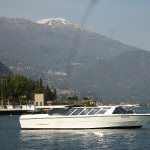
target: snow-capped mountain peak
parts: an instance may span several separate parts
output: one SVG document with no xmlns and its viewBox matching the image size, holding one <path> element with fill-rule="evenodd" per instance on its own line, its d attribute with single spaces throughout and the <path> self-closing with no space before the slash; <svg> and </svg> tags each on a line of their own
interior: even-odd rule
<svg viewBox="0 0 150 150">
<path fill-rule="evenodd" d="M 63 18 L 51 18 L 47 19 L 43 19 L 36 22 L 39 24 L 44 24 L 51 25 L 55 22 L 56 23 L 60 23 L 66 25 L 70 25 L 71 23 L 65 19 Z"/>
<path fill-rule="evenodd" d="M 47 19 L 43 19 L 36 22 L 39 24 L 45 24 L 51 26 L 53 28 L 57 27 L 55 26 L 60 26 L 58 27 L 63 26 L 70 26 L 74 28 L 82 31 L 85 30 L 85 29 L 80 26 L 76 24 L 71 23 L 67 20 L 63 18 L 51 18 Z"/>
</svg>

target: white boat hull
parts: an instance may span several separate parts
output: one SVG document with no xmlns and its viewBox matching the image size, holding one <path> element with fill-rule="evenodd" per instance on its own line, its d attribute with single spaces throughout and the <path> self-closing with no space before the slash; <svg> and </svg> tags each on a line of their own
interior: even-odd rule
<svg viewBox="0 0 150 150">
<path fill-rule="evenodd" d="M 92 116 L 94 115 L 72 116 L 59 116 L 61 115 L 55 116 L 49 116 L 48 114 L 36 115 L 22 115 L 20 118 L 20 124 L 22 129 L 87 129 L 106 128 L 129 128 L 133 127 L 134 128 L 143 126 L 145 124 L 150 121 L 150 114 L 128 114 L 122 115 L 124 114 L 106 115 L 98 115 Z"/>
</svg>

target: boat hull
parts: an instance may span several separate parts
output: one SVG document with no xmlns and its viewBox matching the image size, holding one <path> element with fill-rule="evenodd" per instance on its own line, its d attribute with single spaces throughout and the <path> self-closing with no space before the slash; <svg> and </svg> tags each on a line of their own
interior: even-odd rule
<svg viewBox="0 0 150 150">
<path fill-rule="evenodd" d="M 41 115 L 22 115 L 20 118 L 20 124 L 22 129 L 91 129 L 110 128 L 137 128 L 141 127 L 145 124 L 150 121 L 150 115 L 141 114 L 137 115 L 139 114 L 113 115 L 100 115 L 90 116 L 85 115 L 81 116 L 49 116 L 48 114 L 45 114 Z"/>
</svg>

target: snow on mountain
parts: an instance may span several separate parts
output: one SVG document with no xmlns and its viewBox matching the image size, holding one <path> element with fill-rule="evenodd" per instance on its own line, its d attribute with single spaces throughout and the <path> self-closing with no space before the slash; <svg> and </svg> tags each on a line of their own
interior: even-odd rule
<svg viewBox="0 0 150 150">
<path fill-rule="evenodd" d="M 63 18 L 58 17 L 60 18 L 55 18 L 43 19 L 36 22 L 39 24 L 44 24 L 49 25 L 53 27 L 55 27 L 57 25 L 61 25 L 70 26 L 68 25 L 73 26 L 76 28 L 82 30 L 86 30 L 78 25 L 71 23 L 67 20 Z"/>
<path fill-rule="evenodd" d="M 38 24 L 42 24 L 53 25 L 54 22 L 57 23 L 55 22 L 60 23 L 66 25 L 70 25 L 71 23 L 65 19 L 63 18 L 50 18 L 48 19 L 44 19 L 37 21 Z"/>
</svg>

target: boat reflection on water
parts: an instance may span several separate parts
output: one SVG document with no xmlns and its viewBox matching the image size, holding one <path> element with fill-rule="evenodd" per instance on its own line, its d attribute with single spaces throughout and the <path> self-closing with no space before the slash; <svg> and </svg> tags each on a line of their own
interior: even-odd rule
<svg viewBox="0 0 150 150">
<path fill-rule="evenodd" d="M 33 146 L 38 149 L 42 146 L 43 149 L 51 149 L 49 150 L 55 149 L 59 149 L 57 150 L 64 149 L 68 150 L 71 149 L 79 150 L 84 149 L 106 149 L 110 150 L 123 149 L 140 149 L 144 150 L 149 143 L 149 141 L 147 137 L 150 135 L 150 122 L 143 127 L 144 128 L 136 129 L 106 129 L 95 129 L 75 130 L 20 130 L 20 140 L 23 145 L 27 145 L 27 148 L 32 149 L 33 149 Z M 144 141 L 141 140 L 145 137 Z"/>
</svg>

